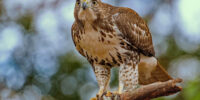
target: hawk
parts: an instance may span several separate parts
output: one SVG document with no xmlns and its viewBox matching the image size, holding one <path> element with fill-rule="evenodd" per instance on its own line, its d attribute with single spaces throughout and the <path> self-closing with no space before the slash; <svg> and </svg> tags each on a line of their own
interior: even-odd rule
<svg viewBox="0 0 200 100">
<path fill-rule="evenodd" d="M 74 11 L 75 22 L 72 26 L 72 37 L 76 48 L 82 56 L 86 57 L 90 64 L 91 64 L 97 79 L 99 87 L 100 88 L 98 94 L 100 96 L 107 91 L 108 86 L 110 78 L 110 74 L 111 68 L 115 67 L 119 67 L 119 82 L 118 93 L 120 94 L 124 92 L 131 91 L 135 89 L 140 85 L 144 85 L 159 81 L 163 82 L 172 79 L 159 63 L 156 58 L 152 41 L 152 37 L 147 25 L 143 19 L 133 10 L 129 8 L 121 7 L 117 7 L 104 3 L 100 0 L 76 0 Z"/>
</svg>

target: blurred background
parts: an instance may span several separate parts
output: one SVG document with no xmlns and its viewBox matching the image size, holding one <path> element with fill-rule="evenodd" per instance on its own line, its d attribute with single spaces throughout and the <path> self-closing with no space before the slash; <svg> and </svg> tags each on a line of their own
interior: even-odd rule
<svg viewBox="0 0 200 100">
<path fill-rule="evenodd" d="M 0 0 L 0 100 L 89 100 L 89 98 L 94 97 L 98 90 L 96 79 L 91 67 L 87 61 L 76 51 L 71 38 L 71 27 L 74 21 L 73 12 L 75 0 Z M 200 21 L 200 1 L 198 0 L 102 0 L 105 2 L 118 6 L 128 7 L 135 10 L 145 19 L 148 24 L 153 37 L 154 47 L 155 45 L 156 56 L 162 64 L 174 78 L 180 77 L 184 79 L 184 82 L 180 85 L 183 87 L 183 91 L 175 95 L 156 99 L 154 100 L 200 100 Z M 117 89 L 118 83 L 117 74 L 118 68 L 112 69 L 111 90 Z"/>
</svg>

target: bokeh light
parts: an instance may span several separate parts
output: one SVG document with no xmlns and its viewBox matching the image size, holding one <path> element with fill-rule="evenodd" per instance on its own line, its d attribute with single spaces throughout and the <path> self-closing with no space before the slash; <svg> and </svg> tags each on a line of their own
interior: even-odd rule
<svg viewBox="0 0 200 100">
<path fill-rule="evenodd" d="M 0 0 L 0 100 L 89 100 L 89 98 L 94 97 L 98 91 L 98 85 L 92 68 L 85 58 L 80 55 L 75 49 L 71 36 L 71 27 L 74 21 L 74 11 L 75 0 Z M 128 7 L 134 9 L 147 23 L 152 34 L 156 57 L 174 78 L 179 77 L 184 79 L 183 92 L 172 96 L 159 99 L 157 100 L 200 100 L 199 92 L 200 90 L 199 84 L 200 70 L 200 20 L 198 17 L 200 14 L 199 0 L 101 0 L 107 3 L 117 6 Z M 116 68 L 112 70 L 112 75 L 110 85 L 110 90 L 116 90 L 118 86 L 118 69 Z"/>
</svg>

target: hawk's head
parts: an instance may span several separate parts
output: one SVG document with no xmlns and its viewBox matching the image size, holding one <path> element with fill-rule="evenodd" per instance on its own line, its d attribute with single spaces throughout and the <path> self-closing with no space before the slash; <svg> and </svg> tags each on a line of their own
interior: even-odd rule
<svg viewBox="0 0 200 100">
<path fill-rule="evenodd" d="M 75 10 L 74 13 L 76 20 L 78 20 L 86 22 L 92 22 L 96 20 L 100 15 L 101 8 L 102 4 L 101 0 L 76 0 Z"/>
</svg>

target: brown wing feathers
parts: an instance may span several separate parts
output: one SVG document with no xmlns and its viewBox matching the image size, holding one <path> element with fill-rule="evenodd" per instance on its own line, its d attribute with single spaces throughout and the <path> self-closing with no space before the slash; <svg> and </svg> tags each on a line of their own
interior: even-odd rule
<svg viewBox="0 0 200 100">
<path fill-rule="evenodd" d="M 114 17 L 114 18 L 116 22 L 115 22 L 117 26 L 122 33 L 128 41 L 139 49 L 144 55 L 149 56 L 155 56 L 154 48 L 153 47 L 152 38 L 148 28 L 146 24 L 142 18 L 134 11 L 128 8 L 121 8 L 115 12 L 119 13 L 119 15 Z"/>
<path fill-rule="evenodd" d="M 142 18 L 134 11 L 128 8 L 120 8 L 120 10 L 118 10 L 118 16 L 115 16 L 114 18 L 116 22 L 116 24 L 118 28 L 124 36 L 126 39 L 128 41 L 134 46 L 140 50 L 138 51 L 142 53 L 146 56 L 155 56 L 155 54 L 153 46 L 151 33 L 149 31 L 148 27 Z M 159 63 L 160 62 L 156 62 L 158 63 L 154 70 L 151 73 L 151 78 L 150 76 L 147 80 L 146 77 L 143 75 L 147 75 L 146 74 L 144 70 L 149 70 L 139 66 L 139 76 L 140 74 L 139 80 L 140 84 L 144 85 L 159 81 L 166 81 L 172 79 L 172 78 Z"/>
</svg>

